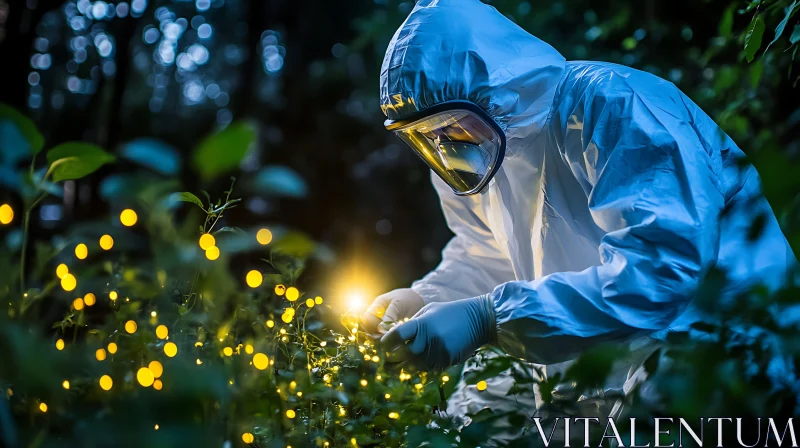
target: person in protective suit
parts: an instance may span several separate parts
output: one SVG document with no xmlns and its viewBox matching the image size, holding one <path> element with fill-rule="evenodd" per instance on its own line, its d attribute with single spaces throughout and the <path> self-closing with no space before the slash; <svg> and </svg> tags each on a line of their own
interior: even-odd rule
<svg viewBox="0 0 800 448">
<path fill-rule="evenodd" d="M 796 260 L 767 201 L 761 196 L 759 175 L 753 167 L 742 167 L 743 152 L 703 111 L 671 83 L 645 72 L 610 63 L 581 61 L 567 62 L 557 51 L 478 0 L 420 0 L 391 40 L 381 68 L 380 104 L 388 119 L 384 124 L 430 167 L 448 226 L 455 235 L 444 249 L 440 265 L 410 287 L 379 296 L 361 319 L 366 331 L 382 335 L 389 361 L 422 369 L 441 369 L 465 361 L 485 344 L 493 344 L 511 355 L 546 367 L 546 373 L 561 369 L 586 349 L 603 342 L 633 343 L 646 352 L 671 330 L 685 330 L 705 317 L 692 303 L 693 294 L 708 270 L 714 266 L 728 273 L 727 297 L 760 282 L 774 289 L 782 284 Z M 475 393 L 475 386 L 460 385 L 457 408 L 488 404 L 486 397 Z M 753 242 L 746 237 L 754 217 L 765 216 L 762 236 Z M 633 374 L 646 353 L 623 368 Z M 499 396 L 511 385 L 498 379 Z"/>
</svg>

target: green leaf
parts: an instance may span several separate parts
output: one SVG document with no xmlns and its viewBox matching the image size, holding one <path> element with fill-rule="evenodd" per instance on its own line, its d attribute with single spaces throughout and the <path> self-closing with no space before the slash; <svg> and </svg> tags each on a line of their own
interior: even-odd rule
<svg viewBox="0 0 800 448">
<path fill-rule="evenodd" d="M 204 180 L 208 180 L 232 170 L 236 168 L 244 157 L 248 149 L 255 139 L 255 129 L 247 123 L 240 122 L 232 124 L 222 131 L 206 138 L 199 146 L 195 152 L 193 161 L 195 168 Z"/>
<path fill-rule="evenodd" d="M 746 31 L 745 42 L 745 53 L 747 62 L 752 62 L 762 43 L 762 40 L 765 29 L 765 24 L 760 14 L 756 14 L 751 21 Z"/>
<path fill-rule="evenodd" d="M 50 164 L 49 172 L 52 174 L 52 180 L 55 182 L 82 178 L 90 174 L 106 164 L 114 161 L 115 157 L 96 145 L 80 142 L 69 142 L 58 145 L 47 152 L 47 159 Z"/>
<path fill-rule="evenodd" d="M 795 8 L 798 4 L 798 0 L 794 0 L 791 5 L 787 6 L 784 11 L 785 11 L 784 17 L 778 25 L 775 30 L 775 35 L 774 39 L 770 42 L 765 50 L 765 54 L 769 50 L 770 46 L 776 42 L 780 38 L 784 31 L 785 27 L 792 16 Z"/>
<path fill-rule="evenodd" d="M 720 35 L 726 38 L 730 38 L 732 34 L 734 19 L 734 13 L 735 5 L 732 5 L 724 10 L 722 18 L 719 24 L 718 29 Z"/>
<path fill-rule="evenodd" d="M 214 234 L 225 233 L 245 234 L 245 233 L 240 227 L 225 226 L 213 232 Z"/>
<path fill-rule="evenodd" d="M 44 147 L 44 138 L 37 128 L 33 121 L 26 117 L 21 113 L 7 104 L 0 103 L 0 119 L 5 119 L 14 123 L 18 128 L 29 144 L 30 152 L 35 155 Z"/>
<path fill-rule="evenodd" d="M 182 202 L 187 202 L 196 204 L 200 208 L 205 211 L 205 208 L 201 200 L 197 196 L 190 192 L 182 192 L 178 193 L 175 193 L 175 199 Z"/>
<path fill-rule="evenodd" d="M 800 24 L 796 24 L 794 28 L 792 33 L 790 37 L 790 43 L 793 45 L 799 42 L 800 42 Z"/>
<path fill-rule="evenodd" d="M 755 89 L 758 85 L 762 76 L 764 68 L 763 60 L 760 60 L 750 66 L 749 72 L 749 76 L 751 87 Z"/>
</svg>

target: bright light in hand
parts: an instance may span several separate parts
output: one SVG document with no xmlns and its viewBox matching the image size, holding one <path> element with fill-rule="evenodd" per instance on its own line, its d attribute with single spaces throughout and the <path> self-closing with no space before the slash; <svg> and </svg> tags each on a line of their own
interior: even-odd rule
<svg viewBox="0 0 800 448">
<path fill-rule="evenodd" d="M 346 294 L 347 303 L 350 311 L 357 312 L 365 309 L 366 305 L 366 299 L 365 295 L 362 291 L 358 290 L 349 290 Z"/>
</svg>

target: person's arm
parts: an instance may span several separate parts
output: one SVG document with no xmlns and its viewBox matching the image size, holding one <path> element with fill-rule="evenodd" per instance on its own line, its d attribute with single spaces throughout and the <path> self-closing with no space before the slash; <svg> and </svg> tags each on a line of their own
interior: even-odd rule
<svg viewBox="0 0 800 448">
<path fill-rule="evenodd" d="M 431 172 L 432 182 L 439 196 L 443 212 L 448 226 L 455 235 L 442 250 L 442 260 L 438 266 L 423 278 L 413 283 L 412 288 L 422 297 L 425 304 L 463 299 L 492 291 L 498 284 L 515 278 L 510 262 L 500 249 L 489 228 L 480 203 L 480 196 L 458 196 L 442 181 Z"/>
<path fill-rule="evenodd" d="M 610 102 L 596 106 L 598 118 L 592 125 L 589 109 L 582 131 L 583 151 L 565 155 L 571 165 L 590 187 L 589 206 L 594 222 L 606 233 L 599 246 L 602 264 L 579 272 L 554 273 L 530 282 L 508 282 L 497 287 L 490 296 L 494 306 L 498 343 L 509 352 L 535 362 L 549 364 L 574 358 L 580 351 L 599 342 L 614 341 L 666 328 L 687 306 L 704 274 L 715 262 L 719 247 L 719 221 L 724 203 L 713 155 L 708 154 L 690 125 L 635 95 L 622 108 Z"/>
</svg>

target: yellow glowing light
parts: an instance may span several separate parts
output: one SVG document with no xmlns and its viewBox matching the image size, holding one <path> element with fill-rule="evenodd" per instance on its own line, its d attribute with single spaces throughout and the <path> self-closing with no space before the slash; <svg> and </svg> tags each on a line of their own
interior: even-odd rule
<svg viewBox="0 0 800 448">
<path fill-rule="evenodd" d="M 216 241 L 213 235 L 206 233 L 204 233 L 199 239 L 199 245 L 201 249 L 206 250 L 210 248 L 215 246 L 216 242 Z"/>
<path fill-rule="evenodd" d="M 246 278 L 246 282 L 248 286 L 252 288 L 256 288 L 260 286 L 263 281 L 263 277 L 260 271 L 252 270 L 247 273 Z"/>
<path fill-rule="evenodd" d="M 254 350 L 254 348 L 252 345 L 248 344 L 245 347 L 245 352 L 248 354 L 253 354 Z"/>
<path fill-rule="evenodd" d="M 365 308 L 366 300 L 365 295 L 362 291 L 358 290 L 351 290 L 346 293 L 347 303 L 349 310 L 353 312 L 357 312 Z"/>
<path fill-rule="evenodd" d="M 365 354 L 364 357 L 365 360 L 368 361 L 372 358 L 371 357 L 369 354 Z"/>
<path fill-rule="evenodd" d="M 88 293 L 83 297 L 83 301 L 86 306 L 93 306 L 96 302 L 96 298 L 94 294 L 92 293 Z"/>
<path fill-rule="evenodd" d="M 114 243 L 113 239 L 110 235 L 106 234 L 101 236 L 99 243 L 100 247 L 104 250 L 109 250 L 113 247 Z"/>
<path fill-rule="evenodd" d="M 384 396 L 385 399 L 388 400 L 391 398 L 391 394 L 387 393 Z"/>
<path fill-rule="evenodd" d="M 198 365 L 202 365 L 203 363 L 198 357 L 196 360 L 196 364 Z"/>
<path fill-rule="evenodd" d="M 131 209 L 126 209 L 121 212 L 120 217 L 120 221 L 125 227 L 130 227 L 136 224 L 138 217 L 135 211 Z"/>
<path fill-rule="evenodd" d="M 290 323 L 292 320 L 294 316 L 293 315 L 288 313 L 284 313 L 281 317 L 282 321 L 285 323 Z"/>
<path fill-rule="evenodd" d="M 109 292 L 109 297 L 111 301 L 117 300 L 118 296 L 118 294 L 116 291 L 113 291 Z"/>
<path fill-rule="evenodd" d="M 423 387 L 424 386 L 420 383 L 416 383 L 418 384 L 415 384 L 415 388 L 418 390 L 422 389 Z"/>
<path fill-rule="evenodd" d="M 442 378 L 441 378 L 443 382 L 448 382 L 450 378 L 449 377 L 448 375 L 443 375 Z"/>
<path fill-rule="evenodd" d="M 259 244 L 263 245 L 267 245 L 271 242 L 273 237 L 271 231 L 265 228 L 261 228 L 257 233 L 256 238 Z"/>
<path fill-rule="evenodd" d="M 313 299 L 309 298 L 306 301 L 306 306 L 309 308 L 313 308 L 315 305 L 315 303 Z"/>
<path fill-rule="evenodd" d="M 380 358 L 376 355 L 375 354 L 372 358 L 372 361 L 376 363 L 378 363 L 380 360 Z"/>
<path fill-rule="evenodd" d="M 57 349 L 58 350 L 60 351 L 64 349 L 65 345 L 63 339 L 58 339 L 55 344 Z"/>
<path fill-rule="evenodd" d="M 357 446 L 357 440 L 355 438 L 351 438 L 350 443 L 351 441 L 351 444 L 355 446 L 356 444 Z"/>
<path fill-rule="evenodd" d="M 291 381 L 290 383 L 290 387 L 291 389 L 295 389 L 297 385 L 298 384 L 294 381 Z"/>
<path fill-rule="evenodd" d="M 56 274 L 59 279 L 61 279 L 69 273 L 68 266 L 62 263 L 57 266 L 56 270 Z"/>
<path fill-rule="evenodd" d="M 109 353 L 114 354 L 116 353 L 118 348 L 116 343 L 112 342 L 108 344 L 107 349 Z"/>
<path fill-rule="evenodd" d="M 477 390 L 482 391 L 486 389 L 487 388 L 487 384 L 486 381 L 482 380 L 476 384 L 476 386 Z"/>
<path fill-rule="evenodd" d="M 14 212 L 9 204 L 3 204 L 0 208 L 0 224 L 6 225 L 12 222 L 14 216 Z"/>
<path fill-rule="evenodd" d="M 97 360 L 100 361 L 104 361 L 106 358 L 107 357 L 106 350 L 102 348 L 100 348 L 96 350 L 95 355 Z"/>
<path fill-rule="evenodd" d="M 293 287 L 288 287 L 290 288 L 286 289 L 285 295 L 286 299 L 292 302 L 296 301 L 299 297 L 299 291 L 297 288 Z"/>
<path fill-rule="evenodd" d="M 219 258 L 220 254 L 220 252 L 219 248 L 215 246 L 212 246 L 206 249 L 205 250 L 205 255 L 207 259 L 213 261 Z"/>
<path fill-rule="evenodd" d="M 361 386 L 366 387 L 368 385 L 368 381 L 366 379 L 362 379 L 360 382 Z"/>
<path fill-rule="evenodd" d="M 396 412 L 390 412 L 388 416 L 389 418 L 393 419 L 397 419 L 399 418 L 399 414 Z"/>
<path fill-rule="evenodd" d="M 86 245 L 87 244 L 81 243 L 76 246 L 74 250 L 75 256 L 79 259 L 83 259 L 87 258 L 88 254 L 88 249 Z"/>
<path fill-rule="evenodd" d="M 269 359 L 265 354 L 261 353 L 256 353 L 253 357 L 253 366 L 260 370 L 264 370 L 268 367 L 269 363 Z"/>
<path fill-rule="evenodd" d="M 325 347 L 327 345 L 327 341 L 322 341 L 321 343 L 320 341 L 320 346 L 323 347 Z"/>
<path fill-rule="evenodd" d="M 316 296 L 314 300 L 315 304 L 320 305 L 323 303 L 323 298 L 320 296 Z"/>
<path fill-rule="evenodd" d="M 273 328 L 275 324 L 273 320 L 269 320 L 266 322 L 266 326 L 269 328 Z"/>
<path fill-rule="evenodd" d="M 153 388 L 156 390 L 162 390 L 163 386 L 163 384 L 161 380 L 160 379 L 156 379 L 155 381 L 154 379 Z"/>
<path fill-rule="evenodd" d="M 281 333 L 279 334 L 286 334 L 286 330 L 283 328 L 281 328 L 279 332 Z"/>
<path fill-rule="evenodd" d="M 84 302 L 82 298 L 77 298 L 73 301 L 73 305 L 72 303 L 74 309 L 79 311 L 83 309 L 84 307 Z"/>
<path fill-rule="evenodd" d="M 156 329 L 155 331 L 156 335 L 159 339 L 166 339 L 168 336 L 168 332 L 169 334 L 168 328 L 164 325 L 159 325 Z"/>
<path fill-rule="evenodd" d="M 274 290 L 275 294 L 279 296 L 283 296 L 284 295 L 286 291 L 286 287 L 284 285 L 280 284 L 279 284 L 275 286 Z"/>
<path fill-rule="evenodd" d="M 157 424 L 155 424 L 154 427 L 155 430 L 159 430 L 160 426 Z M 159 388 L 156 389 L 160 390 L 160 386 Z M 155 385 L 154 386 L 155 388 Z"/>
<path fill-rule="evenodd" d="M 137 382 L 144 387 L 148 387 L 152 385 L 155 380 L 155 377 L 153 373 L 150 369 L 146 367 L 141 367 L 137 372 Z"/>
<path fill-rule="evenodd" d="M 290 419 L 291 419 L 295 418 L 296 414 L 296 412 L 295 411 L 290 409 L 286 411 L 286 416 Z"/>
<path fill-rule="evenodd" d="M 253 443 L 254 439 L 254 435 L 248 432 L 246 432 L 242 434 L 242 439 L 244 443 L 249 444 Z"/>
<path fill-rule="evenodd" d="M 281 339 L 281 341 L 285 342 L 289 339 L 285 336 L 283 336 Z"/>
<path fill-rule="evenodd" d="M 150 314 L 152 318 L 156 318 L 157 316 L 157 312 L 154 310 L 153 312 L 152 310 Z"/>
<path fill-rule="evenodd" d="M 62 383 L 62 387 L 67 390 L 70 389 L 70 384 L 68 380 L 64 380 Z"/>
<path fill-rule="evenodd" d="M 195 344 L 195 347 L 202 347 L 203 345 L 203 343 L 199 341 L 198 340 Z"/>
<path fill-rule="evenodd" d="M 176 356 L 178 349 L 176 344 L 172 342 L 167 342 L 164 346 L 164 352 L 169 358 Z"/>
<path fill-rule="evenodd" d="M 42 402 L 39 406 L 39 410 L 44 413 L 46 413 L 48 409 L 48 407 L 46 403 Z"/>
<path fill-rule="evenodd" d="M 158 361 L 154 360 L 155 361 L 151 361 L 148 365 L 148 369 L 153 373 L 154 378 L 159 378 L 162 376 L 163 372 L 163 368 L 162 364 Z"/>
<path fill-rule="evenodd" d="M 77 281 L 75 277 L 71 274 L 67 273 L 61 279 L 61 285 L 64 290 L 68 292 L 74 290 L 77 285 Z"/>
<path fill-rule="evenodd" d="M 124 327 L 126 332 L 130 334 L 132 334 L 136 332 L 138 327 L 136 322 L 132 320 L 130 320 L 125 323 Z"/>
<path fill-rule="evenodd" d="M 99 384 L 102 389 L 107 391 L 111 389 L 113 385 L 113 381 L 111 377 L 108 375 L 104 375 L 99 379 Z"/>
<path fill-rule="evenodd" d="M 233 352 L 233 349 L 230 347 L 227 347 L 223 348 L 223 354 L 228 357 L 232 356 Z"/>
</svg>

